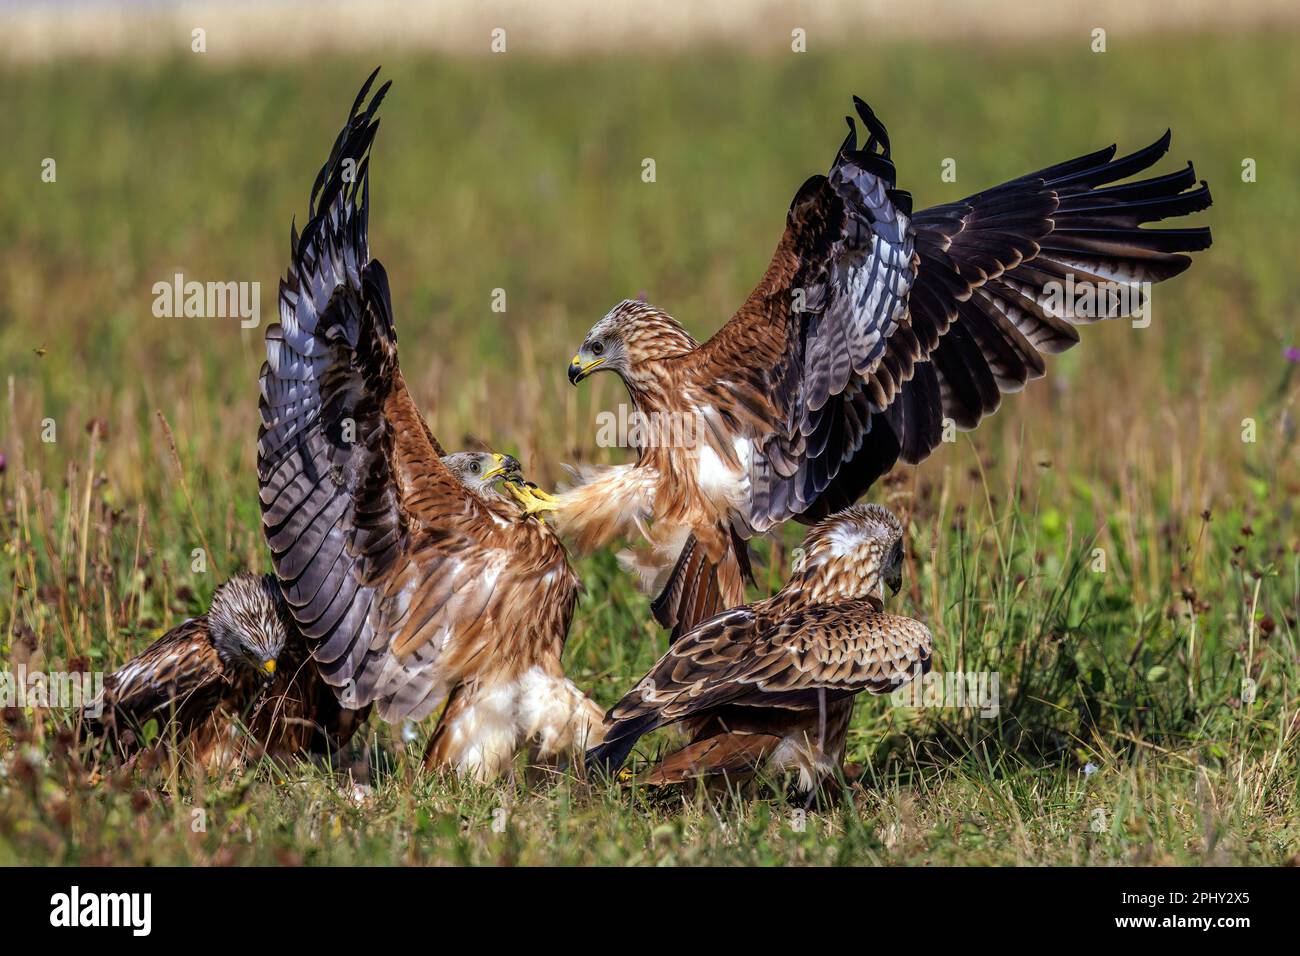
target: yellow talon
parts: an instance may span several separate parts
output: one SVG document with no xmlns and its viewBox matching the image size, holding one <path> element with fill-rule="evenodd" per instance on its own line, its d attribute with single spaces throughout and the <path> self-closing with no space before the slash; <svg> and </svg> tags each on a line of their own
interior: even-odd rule
<svg viewBox="0 0 1300 956">
<path fill-rule="evenodd" d="M 508 480 L 504 483 L 506 488 L 519 505 L 525 516 L 532 516 L 541 521 L 544 513 L 558 509 L 557 499 L 529 483 Z"/>
<path fill-rule="evenodd" d="M 544 502 L 556 504 L 558 506 L 559 499 L 555 496 L 535 485 L 530 482 L 528 486 L 533 496 Z"/>
</svg>

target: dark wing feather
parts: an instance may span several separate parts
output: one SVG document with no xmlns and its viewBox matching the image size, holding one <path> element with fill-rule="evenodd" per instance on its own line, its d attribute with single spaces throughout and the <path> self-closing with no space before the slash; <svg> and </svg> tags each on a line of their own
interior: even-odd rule
<svg viewBox="0 0 1300 956">
<path fill-rule="evenodd" d="M 1209 228 L 1143 229 L 1144 224 L 1204 210 L 1212 198 L 1191 167 L 1136 182 L 1115 184 L 1148 168 L 1169 148 L 1169 133 L 1144 150 L 1116 159 L 1113 146 L 911 216 L 911 197 L 896 189 L 887 131 L 865 104 L 855 101 L 870 138 L 858 151 L 854 121 L 827 177 L 813 177 L 800 189 L 791 206 L 785 233 L 763 280 L 728 324 L 684 361 L 687 394 L 699 405 L 732 410 L 751 446 L 751 499 L 743 519 L 759 532 L 791 517 L 810 522 L 854 501 L 899 458 L 918 463 L 940 442 L 944 417 L 968 429 L 997 408 L 1003 393 L 1016 391 L 1045 372 L 1044 355 L 1063 351 L 1079 341 L 1075 324 L 1132 314 L 1141 297 L 1106 297 L 1096 315 L 1075 315 L 1061 309 L 1049 282 L 1097 291 L 1103 283 L 1159 282 L 1187 269 L 1190 253 L 1210 246 Z"/>
<path fill-rule="evenodd" d="M 877 694 L 890 691 L 912 679 L 914 667 L 929 659 L 931 639 L 928 629 L 918 621 L 877 612 L 868 601 L 813 606 L 791 613 L 774 622 L 755 621 L 755 626 L 737 626 L 721 616 L 683 638 L 611 713 L 616 719 L 655 710 L 665 724 L 724 705 L 735 705 L 805 709 L 815 706 L 819 689 L 841 696 L 866 691 Z"/>
<path fill-rule="evenodd" d="M 396 335 L 386 273 L 368 250 L 368 151 L 379 124 L 374 114 L 389 85 L 382 86 L 363 110 L 370 77 L 313 188 L 310 221 L 293 245 L 291 265 L 280 289 L 280 321 L 266 330 L 267 361 L 262 367 L 258 464 L 263 526 L 283 593 L 327 683 L 338 689 L 341 702 L 354 709 L 375 702 L 384 719 L 422 718 L 438 706 L 453 680 L 452 671 L 476 654 L 501 599 L 502 572 L 512 559 L 509 540 L 482 502 L 464 489 L 439 460 L 443 452 L 410 397 L 399 370 Z"/>
<path fill-rule="evenodd" d="M 105 723 L 138 728 L 153 717 L 162 722 L 175 715 L 183 733 L 208 716 L 232 688 L 232 681 L 210 640 L 207 616 L 203 615 L 186 621 L 171 630 L 106 679 L 100 719 Z"/>
<path fill-rule="evenodd" d="M 934 366 L 939 400 L 945 416 L 967 430 L 998 407 L 1002 393 L 1017 391 L 1046 370 L 1042 355 L 1061 352 L 1078 342 L 1077 324 L 1131 315 L 1142 300 L 1138 289 L 1126 300 L 1105 294 L 1108 284 L 1160 282 L 1184 271 L 1192 261 L 1185 253 L 1208 248 L 1212 239 L 1208 228 L 1149 229 L 1144 224 L 1205 210 L 1212 203 L 1207 185 L 1197 180 L 1191 164 L 1173 173 L 1121 185 L 1111 185 L 1149 168 L 1169 149 L 1169 132 L 1150 146 L 1116 160 L 1114 146 L 1032 173 L 962 200 L 918 212 L 912 221 L 920 263 L 910 305 L 914 326 L 947 330 L 914 357 Z M 903 421 L 900 442 L 904 461 L 919 462 L 938 444 L 938 435 L 914 436 Z M 1080 292 L 1096 296 L 1096 314 L 1077 314 L 1062 305 L 1058 293 L 1069 283 Z M 934 385 L 925 388 L 933 401 Z"/>
</svg>

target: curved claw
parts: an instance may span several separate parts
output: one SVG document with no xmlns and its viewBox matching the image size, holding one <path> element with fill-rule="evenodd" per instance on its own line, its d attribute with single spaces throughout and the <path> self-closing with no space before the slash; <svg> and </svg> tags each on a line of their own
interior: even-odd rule
<svg viewBox="0 0 1300 956">
<path fill-rule="evenodd" d="M 559 498 L 542 489 L 534 483 L 530 482 L 524 482 L 534 497 L 542 501 L 556 505 L 558 508 Z"/>
<path fill-rule="evenodd" d="M 520 507 L 524 515 L 537 517 L 540 522 L 546 512 L 558 510 L 558 502 L 556 498 L 543 491 L 530 482 L 507 480 L 504 484 L 506 489 Z"/>
</svg>

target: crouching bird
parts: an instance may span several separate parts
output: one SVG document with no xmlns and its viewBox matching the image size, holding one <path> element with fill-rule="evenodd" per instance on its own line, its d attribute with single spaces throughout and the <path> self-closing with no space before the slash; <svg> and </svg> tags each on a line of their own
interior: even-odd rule
<svg viewBox="0 0 1300 956">
<path fill-rule="evenodd" d="M 793 519 L 810 524 L 853 503 L 898 462 L 920 463 L 940 444 L 946 421 L 971 430 L 1009 394 L 1046 373 L 1046 357 L 1078 343 L 1078 324 L 1143 315 L 1152 285 L 1181 274 L 1211 241 L 1210 229 L 1177 221 L 1210 206 L 1210 192 L 1191 166 L 1124 183 L 1152 167 L 1169 148 L 1170 134 L 1129 155 L 1117 156 L 1114 146 L 1032 172 L 963 199 L 912 213 L 911 195 L 897 187 L 888 132 L 863 101 L 854 101 L 868 137 L 861 149 L 854 120 L 827 173 L 807 179 L 790 204 L 785 229 L 764 276 L 727 323 L 702 344 L 667 312 L 641 301 L 621 301 L 588 331 L 567 370 L 570 383 L 608 372 L 622 379 L 637 414 L 636 462 L 584 471 L 581 485 L 540 506 L 555 511 L 552 522 L 577 551 L 589 551 L 622 538 L 646 537 L 650 544 L 627 556 L 651 594 L 657 620 L 680 635 L 713 613 L 743 602 L 747 539 Z M 1173 228 L 1147 228 L 1160 220 L 1176 220 Z"/>
<path fill-rule="evenodd" d="M 540 498 L 503 456 L 458 459 L 446 455 L 415 403 L 401 373 L 389 283 L 382 264 L 370 256 L 368 154 L 379 124 L 375 116 L 388 84 L 368 99 L 375 74 L 364 85 L 312 190 L 309 219 L 301 235 L 291 234 L 291 263 L 279 291 L 280 321 L 268 327 L 261 386 L 258 468 L 262 523 L 281 590 L 323 678 L 346 708 L 373 706 L 385 721 L 421 720 L 443 708 L 428 763 L 485 781 L 499 774 L 525 745 L 544 758 L 581 752 L 598 738 L 601 710 L 564 675 L 560 659 L 580 587 L 563 546 L 548 525 L 525 514 Z"/>
<path fill-rule="evenodd" d="M 89 731 L 109 732 L 120 755 L 129 756 L 145 745 L 144 725 L 155 719 L 158 741 L 190 744 L 197 759 L 211 770 L 229 770 L 265 755 L 281 760 L 320 756 L 334 763 L 373 709 L 368 704 L 355 709 L 345 706 L 324 679 L 283 599 L 275 576 L 241 573 L 218 587 L 207 614 L 183 622 L 106 679 L 106 692 L 92 709 L 100 717 L 87 719 Z M 487 452 L 460 452 L 443 457 L 443 465 L 473 494 L 494 498 L 514 509 L 530 495 L 515 458 Z M 509 496 L 496 481 L 503 474 L 519 482 L 520 490 Z"/>
<path fill-rule="evenodd" d="M 109 736 L 122 756 L 129 756 L 150 742 L 144 728 L 153 720 L 157 737 L 163 743 L 174 741 L 191 743 L 196 757 L 207 766 L 227 763 L 238 725 L 250 719 L 275 677 L 279 659 L 293 625 L 273 577 L 241 573 L 216 588 L 208 613 L 184 621 L 105 679 L 104 693 L 87 708 L 87 730 Z"/>
<path fill-rule="evenodd" d="M 850 507 L 818 523 L 806 536 L 803 556 L 787 584 L 773 597 L 719 613 L 679 638 L 641 681 L 607 713 L 604 743 L 587 753 L 587 767 L 612 772 L 622 766 L 638 739 L 655 728 L 684 721 L 691 743 L 660 761 L 637 781 L 652 786 L 680 783 L 694 777 L 723 776 L 744 781 L 760 770 L 797 773 L 796 788 L 809 794 L 842 764 L 855 695 L 888 693 L 929 669 L 932 635 L 919 621 L 883 613 L 883 583 L 898 591 L 902 559 L 902 529 L 893 514 L 876 505 Z"/>
</svg>

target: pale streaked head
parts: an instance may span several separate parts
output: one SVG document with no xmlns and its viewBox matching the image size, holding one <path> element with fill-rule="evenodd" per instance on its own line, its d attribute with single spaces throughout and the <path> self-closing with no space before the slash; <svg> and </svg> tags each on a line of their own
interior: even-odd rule
<svg viewBox="0 0 1300 956">
<path fill-rule="evenodd" d="M 672 317 L 646 302 L 624 299 L 590 329 L 568 367 L 568 380 L 575 385 L 592 374 L 603 371 L 616 372 L 628 385 L 638 381 L 638 372 L 644 363 L 687 352 L 699 344 Z"/>
<path fill-rule="evenodd" d="M 220 585 L 214 593 L 207 618 L 213 644 L 225 665 L 254 671 L 267 680 L 275 672 L 278 658 L 284 647 L 291 622 L 275 577 L 242 572 Z"/>
<path fill-rule="evenodd" d="M 887 584 L 893 594 L 900 590 L 903 559 L 902 526 L 891 512 L 876 503 L 849 507 L 822 520 L 810 530 L 802 546 L 803 556 L 785 588 L 803 590 L 815 601 L 864 599 L 874 597 L 883 601 L 883 586 Z"/>
<path fill-rule="evenodd" d="M 443 457 L 441 461 L 458 481 L 477 496 L 486 500 L 500 499 L 509 500 L 502 491 L 502 483 L 509 479 L 522 480 L 522 469 L 519 461 L 512 456 L 489 452 L 458 452 Z"/>
</svg>

